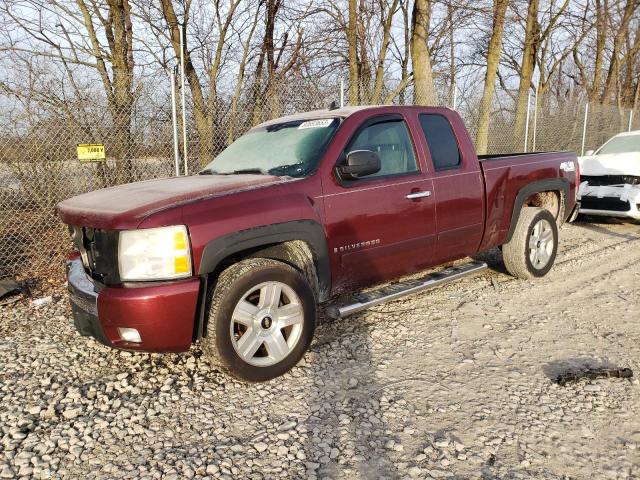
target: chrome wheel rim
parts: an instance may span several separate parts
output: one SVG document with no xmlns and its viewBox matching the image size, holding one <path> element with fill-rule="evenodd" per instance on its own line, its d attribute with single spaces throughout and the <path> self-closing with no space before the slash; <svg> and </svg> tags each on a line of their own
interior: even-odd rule
<svg viewBox="0 0 640 480">
<path fill-rule="evenodd" d="M 291 287 L 283 283 L 274 281 L 259 284 L 247 291 L 236 305 L 232 314 L 230 325 L 230 332 L 232 344 L 236 352 L 243 361 L 254 366 L 267 367 L 280 362 L 289 355 L 299 342 L 303 328 L 304 314 L 302 304 L 298 296 Z"/>
<path fill-rule="evenodd" d="M 539 270 L 544 268 L 549 264 L 554 247 L 554 234 L 550 222 L 545 219 L 541 219 L 533 227 L 529 240 L 529 258 L 533 267 Z"/>
</svg>

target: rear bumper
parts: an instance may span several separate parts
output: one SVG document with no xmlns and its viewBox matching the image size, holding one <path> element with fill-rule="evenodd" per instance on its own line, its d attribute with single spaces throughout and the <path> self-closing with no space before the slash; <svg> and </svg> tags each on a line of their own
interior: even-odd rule
<svg viewBox="0 0 640 480">
<path fill-rule="evenodd" d="M 192 342 L 200 289 L 200 279 L 194 278 L 177 282 L 131 287 L 106 287 L 99 285 L 86 275 L 80 259 L 75 259 L 67 262 L 68 289 L 75 327 L 81 335 L 90 336 L 109 347 L 135 351 L 158 352 L 178 352 L 188 350 Z M 122 340 L 118 327 L 137 329 L 142 342 L 133 342 Z"/>
</svg>

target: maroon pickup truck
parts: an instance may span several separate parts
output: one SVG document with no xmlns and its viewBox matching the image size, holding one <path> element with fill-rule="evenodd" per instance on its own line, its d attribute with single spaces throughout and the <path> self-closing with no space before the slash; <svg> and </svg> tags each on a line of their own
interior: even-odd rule
<svg viewBox="0 0 640 480">
<path fill-rule="evenodd" d="M 298 362 L 312 340 L 318 305 L 323 304 L 328 315 L 340 317 L 483 270 L 485 263 L 472 261 L 428 275 L 358 294 L 363 289 L 500 246 L 507 271 L 520 278 L 542 277 L 553 266 L 558 244 L 558 227 L 576 206 L 577 156 L 567 152 L 477 156 L 467 130 L 457 112 L 443 108 L 378 106 L 317 111 L 281 118 L 258 125 L 228 147 L 196 175 L 139 182 L 95 191 L 59 203 L 58 212 L 69 227 L 78 251 L 67 262 L 70 296 L 75 326 L 81 334 L 91 336 L 108 346 L 135 351 L 180 352 L 199 340 L 206 355 L 227 372 L 247 381 L 263 381 L 285 373 Z"/>
</svg>

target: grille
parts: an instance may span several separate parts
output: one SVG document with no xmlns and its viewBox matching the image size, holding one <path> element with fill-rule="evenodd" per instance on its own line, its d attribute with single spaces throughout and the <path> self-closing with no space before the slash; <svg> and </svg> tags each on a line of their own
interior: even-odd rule
<svg viewBox="0 0 640 480">
<path fill-rule="evenodd" d="M 581 202 L 581 207 L 587 209 L 625 212 L 630 210 L 630 206 L 629 202 L 623 201 L 617 198 L 606 197 L 602 198 L 592 197 L 582 197 Z"/>
<path fill-rule="evenodd" d="M 582 182 L 587 181 L 590 186 L 598 186 L 621 185 L 627 184 L 636 185 L 640 185 L 640 177 L 636 176 L 624 175 L 615 175 L 595 176 L 591 176 L 581 175 L 580 180 Z"/>
<path fill-rule="evenodd" d="M 117 258 L 118 244 L 118 232 L 87 227 L 79 227 L 75 226 L 70 228 L 74 243 L 80 252 L 85 270 L 93 279 L 101 283 L 109 285 L 120 283 Z"/>
</svg>

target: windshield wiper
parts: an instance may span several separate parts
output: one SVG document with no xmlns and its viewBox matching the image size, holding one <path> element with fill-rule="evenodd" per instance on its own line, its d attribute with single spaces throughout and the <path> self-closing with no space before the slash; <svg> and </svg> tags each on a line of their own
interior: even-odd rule
<svg viewBox="0 0 640 480">
<path fill-rule="evenodd" d="M 245 169 L 233 170 L 232 174 L 258 174 L 265 175 L 269 174 L 264 170 L 259 168 L 247 168 Z"/>
<path fill-rule="evenodd" d="M 268 175 L 269 173 L 263 169 L 257 168 L 247 168 L 245 169 L 241 169 L 230 172 L 219 172 L 215 170 L 211 169 L 207 169 L 203 170 L 198 173 L 200 175 L 224 175 L 247 174 L 255 174 Z"/>
</svg>

